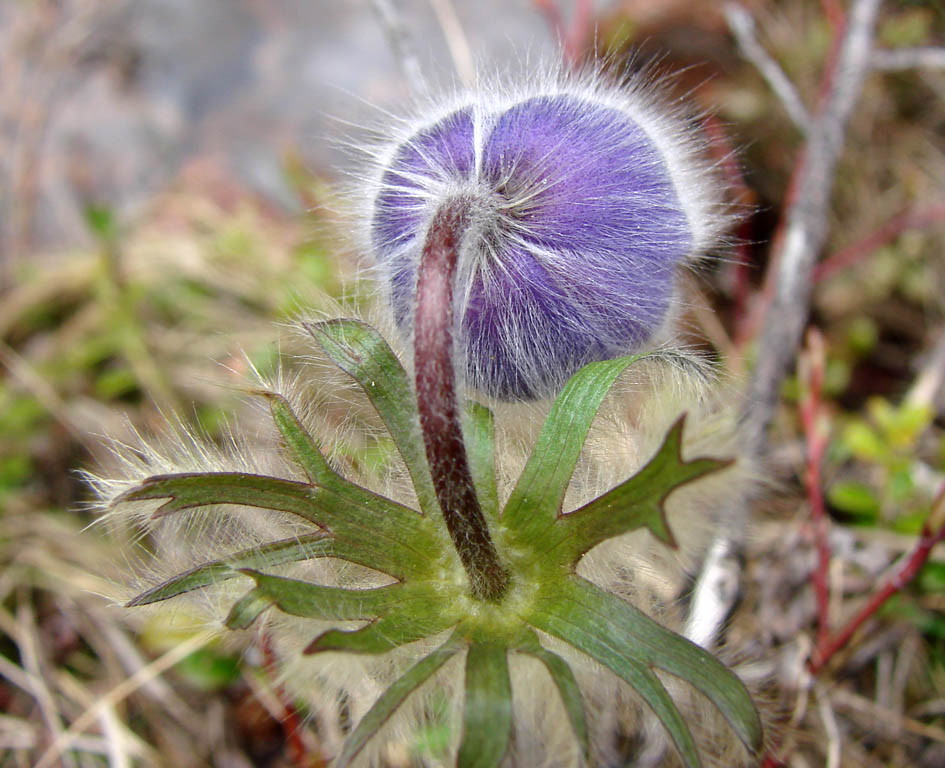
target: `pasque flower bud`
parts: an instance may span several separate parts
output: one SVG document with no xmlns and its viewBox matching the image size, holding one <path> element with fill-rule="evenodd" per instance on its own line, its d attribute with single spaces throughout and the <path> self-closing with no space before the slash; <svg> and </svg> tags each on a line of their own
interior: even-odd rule
<svg viewBox="0 0 945 768">
<path fill-rule="evenodd" d="M 681 120 L 654 106 L 654 96 L 644 84 L 609 88 L 589 79 L 548 79 L 545 83 L 497 97 L 490 89 L 455 100 L 449 107 L 413 122 L 384 150 L 371 194 L 371 238 L 375 256 L 389 285 L 395 319 L 403 332 L 411 328 L 419 253 L 430 219 L 444 200 L 460 194 L 472 201 L 473 215 L 464 240 L 458 292 L 462 341 L 459 351 L 469 383 L 491 395 L 505 399 L 534 398 L 554 392 L 582 365 L 635 351 L 660 340 L 676 304 L 678 270 L 714 240 L 720 219 L 714 188 L 698 158 L 698 148 Z"/>
</svg>

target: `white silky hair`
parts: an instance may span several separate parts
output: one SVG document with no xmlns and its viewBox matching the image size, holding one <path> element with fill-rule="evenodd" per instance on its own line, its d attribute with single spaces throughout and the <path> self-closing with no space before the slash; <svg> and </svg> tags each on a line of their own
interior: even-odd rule
<svg viewBox="0 0 945 768">
<path fill-rule="evenodd" d="M 354 202 L 351 231 L 357 249 L 364 254 L 377 253 L 373 234 L 379 196 L 388 191 L 409 192 L 409 210 L 421 219 L 415 239 L 407 242 L 382 244 L 386 258 L 364 265 L 386 300 L 390 301 L 390 263 L 420 258 L 416 241 L 445 200 L 461 195 L 474 201 L 472 218 L 463 240 L 476 246 L 463 248 L 458 269 L 457 329 L 464 315 L 476 274 L 487 292 L 494 277 L 505 268 L 490 235 L 501 225 L 505 241 L 520 242 L 525 223 L 496 211 L 494 191 L 485 187 L 479 175 L 485 142 L 496 119 L 510 108 L 532 98 L 566 96 L 595 107 L 615 110 L 637 125 L 649 139 L 671 182 L 691 235 L 691 247 L 683 260 L 685 266 L 697 265 L 711 249 L 726 245 L 726 234 L 733 220 L 733 206 L 724 199 L 725 182 L 715 162 L 708 158 L 706 135 L 697 128 L 700 118 L 679 100 L 670 98 L 664 79 L 653 66 L 621 75 L 610 72 L 605 61 L 592 62 L 576 73 L 558 64 L 526 62 L 521 73 L 503 74 L 484 69 L 478 74 L 476 88 L 454 87 L 430 96 L 419 97 L 404 109 L 404 116 L 381 115 L 374 125 L 363 127 L 361 139 L 347 142 L 355 168 L 346 189 L 347 197 Z M 463 108 L 472 111 L 475 171 L 468 180 L 458 179 L 437 164 L 443 158 L 433 158 L 428 172 L 413 173 L 395 165 L 395 157 L 406 148 L 425 154 L 417 137 Z M 549 320 L 532 314 L 505 318 L 500 328 L 502 342 L 526 382 L 547 381 L 546 371 L 560 363 L 543 357 L 541 346 L 524 347 L 523 339 L 540 337 Z M 554 322 L 586 333 L 597 328 L 595 317 L 601 313 L 577 292 L 567 298 L 571 312 L 559 312 Z M 683 308 L 680 269 L 669 297 L 669 306 L 647 343 L 652 347 L 670 340 Z M 557 274 L 556 285 L 567 294 L 573 278 L 564 273 L 568 261 L 536 244 L 533 238 L 525 246 L 550 274 Z M 519 185 L 519 190 L 530 197 L 556 181 L 535 180 L 535 184 Z M 391 170 L 416 186 L 397 188 L 384 177 Z M 513 192 L 503 208 L 513 209 L 526 203 Z M 598 119 L 600 110 L 589 109 L 587 120 Z M 412 316 L 407 314 L 404 332 L 412 328 Z M 489 381 L 485 371 L 471 380 Z M 467 370 L 458 365 L 461 376 Z"/>
</svg>

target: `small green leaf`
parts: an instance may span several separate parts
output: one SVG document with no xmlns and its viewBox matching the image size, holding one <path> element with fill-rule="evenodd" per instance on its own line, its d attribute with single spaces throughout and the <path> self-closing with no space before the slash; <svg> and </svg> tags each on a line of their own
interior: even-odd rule
<svg viewBox="0 0 945 768">
<path fill-rule="evenodd" d="M 332 554 L 332 542 L 327 533 L 319 532 L 313 534 L 277 541 L 236 553 L 221 559 L 205 563 L 160 584 L 140 594 L 127 603 L 126 607 L 145 605 L 163 600 L 237 576 L 241 568 L 261 569 Z"/>
<path fill-rule="evenodd" d="M 491 643 L 474 642 L 469 649 L 466 661 L 465 695 L 463 736 L 457 760 L 457 768 L 497 768 L 507 750 L 511 734 L 512 720 L 511 686 L 508 667 L 508 650 L 505 646 Z"/>
<path fill-rule="evenodd" d="M 847 425 L 842 434 L 842 442 L 855 457 L 870 462 L 882 462 L 891 452 L 891 447 L 887 445 L 875 429 L 863 421 L 853 421 Z"/>
<path fill-rule="evenodd" d="M 667 545 L 675 547 L 675 542 L 665 517 L 664 503 L 669 494 L 682 485 L 730 466 L 731 461 L 706 458 L 683 461 L 681 453 L 685 416 L 681 416 L 670 429 L 656 453 L 634 476 L 576 511 L 559 518 L 547 545 L 550 551 L 541 553 L 546 557 L 565 557 L 568 564 L 572 565 L 594 546 L 608 539 L 646 526 L 655 537 Z"/>
<path fill-rule="evenodd" d="M 534 657 L 542 662 L 557 688 L 577 742 L 580 748 L 585 763 L 590 763 L 590 743 L 585 714 L 583 698 L 573 672 L 565 660 L 556 654 L 541 646 L 537 636 L 531 633 L 530 642 L 523 644 L 518 650 Z"/>
<path fill-rule="evenodd" d="M 525 541 L 532 541 L 553 523 L 561 509 L 566 490 L 592 423 L 603 400 L 620 374 L 631 364 L 644 356 L 636 355 L 588 364 L 573 375 L 557 398 L 544 424 L 532 453 L 503 511 L 503 523 Z"/>
<path fill-rule="evenodd" d="M 462 643 L 454 636 L 438 649 L 415 664 L 401 677 L 386 689 L 357 725 L 348 738 L 340 755 L 335 764 L 335 768 L 347 768 L 367 743 L 381 727 L 396 711 L 406 699 L 413 692 L 431 677 L 451 658 L 461 649 Z"/>
<path fill-rule="evenodd" d="M 687 681 L 703 694 L 720 710 L 740 739 L 750 750 L 757 751 L 762 744 L 762 730 L 758 715 L 750 696 L 739 678 L 710 654 L 681 636 L 664 628 L 634 607 L 577 576 L 571 576 L 558 582 L 536 601 L 526 620 L 535 627 L 568 642 L 597 660 L 635 686 L 640 683 L 640 668 L 656 667 Z M 680 734 L 673 734 L 679 747 Z"/>
<path fill-rule="evenodd" d="M 496 482 L 494 447 L 494 420 L 492 412 L 486 407 L 471 401 L 467 406 L 465 425 L 465 438 L 471 471 L 480 505 L 487 519 L 494 523 L 498 517 L 498 494 Z"/>
<path fill-rule="evenodd" d="M 854 481 L 840 481 L 830 486 L 827 496 L 830 505 L 843 512 L 856 518 L 861 522 L 875 522 L 879 514 L 881 505 L 877 493 L 866 484 Z"/>
<path fill-rule="evenodd" d="M 383 420 L 405 463 L 412 480 L 421 510 L 436 520 L 438 524 L 442 521 L 420 431 L 415 397 L 405 371 L 385 340 L 367 324 L 352 319 L 339 319 L 318 323 L 309 323 L 304 325 L 335 364 L 358 382 Z"/>
</svg>

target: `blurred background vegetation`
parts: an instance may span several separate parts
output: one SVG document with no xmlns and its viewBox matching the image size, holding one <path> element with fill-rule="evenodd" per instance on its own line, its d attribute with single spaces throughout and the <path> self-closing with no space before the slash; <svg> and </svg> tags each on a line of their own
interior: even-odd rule
<svg viewBox="0 0 945 768">
<path fill-rule="evenodd" d="M 0 17 L 0 766 L 270 766 L 323 764 L 316 724 L 301 725 L 306 713 L 282 696 L 263 648 L 233 649 L 204 637 L 180 608 L 142 618 L 108 600 L 129 551 L 93 524 L 80 469 L 108 466 L 107 438 L 130 439 L 134 430 L 158 434 L 170 414 L 220 441 L 229 422 L 253 423 L 238 389 L 249 364 L 268 370 L 279 355 L 280 323 L 363 293 L 356 274 L 365 255 L 354 252 L 335 192 L 347 122 L 372 115 L 359 101 L 396 108 L 407 90 L 368 2 L 3 0 Z M 945 67 L 873 73 L 868 79 L 850 128 L 830 211 L 830 234 L 815 288 L 811 323 L 823 334 L 823 428 L 828 441 L 821 479 L 830 521 L 832 616 L 841 624 L 901 554 L 911 550 L 945 478 Z M 772 488 L 755 508 L 741 601 L 730 625 L 728 643 L 768 681 L 781 761 L 792 766 L 940 766 L 945 764 L 945 553 L 938 546 L 918 578 L 886 605 L 814 681 L 805 671 L 816 623 L 812 578 L 816 557 L 805 493 L 805 436 L 800 412 L 811 382 L 795 375 L 785 386 L 772 438 Z M 660 71 L 678 72 L 673 86 L 710 112 L 704 126 L 742 214 L 734 247 L 692 279 L 687 326 L 692 337 L 737 377 L 750 368 L 770 245 L 786 201 L 802 138 L 760 76 L 739 54 L 717 2 L 615 0 L 595 4 L 571 48 L 581 56 L 604 56 L 614 70 L 655 60 Z M 832 40 L 829 2 L 751 0 L 759 39 L 813 106 Z M 549 2 L 452 2 L 474 55 L 500 71 L 530 55 L 556 56 Z M 879 41 L 890 49 L 944 45 L 945 10 L 939 2 L 888 1 L 881 17 Z M 450 46 L 431 3 L 415 0 L 398 4 L 433 79 L 450 80 Z M 439 765 L 444 736 L 433 731 L 390 751 L 390 765 Z"/>
</svg>

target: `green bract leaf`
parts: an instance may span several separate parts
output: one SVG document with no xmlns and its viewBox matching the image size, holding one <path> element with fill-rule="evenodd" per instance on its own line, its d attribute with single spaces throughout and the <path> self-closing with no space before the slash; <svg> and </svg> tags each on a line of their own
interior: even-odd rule
<svg viewBox="0 0 945 768">
<path fill-rule="evenodd" d="M 498 494 L 496 482 L 494 450 L 494 420 L 492 412 L 486 407 L 471 401 L 467 405 L 465 425 L 465 438 L 471 471 L 480 505 L 490 523 L 494 523 L 498 516 Z"/>
<path fill-rule="evenodd" d="M 127 603 L 128 607 L 148 604 L 167 599 L 189 591 L 237 576 L 242 568 L 264 568 L 332 554 L 332 542 L 327 533 L 319 532 L 313 534 L 277 541 L 239 552 L 218 560 L 207 562 L 158 585 L 140 594 Z"/>
<path fill-rule="evenodd" d="M 435 519 L 438 525 L 442 520 L 424 450 L 414 395 L 405 371 L 385 340 L 373 328 L 357 320 L 340 319 L 325 322 L 305 324 L 306 329 L 311 333 L 334 363 L 358 382 L 383 420 L 408 469 L 421 510 Z"/>
<path fill-rule="evenodd" d="M 664 502 L 670 493 L 682 485 L 731 465 L 732 461 L 707 458 L 684 461 L 681 454 L 682 438 L 685 416 L 681 416 L 670 429 L 656 453 L 643 468 L 628 480 L 577 510 L 558 519 L 548 547 L 556 549 L 554 556 L 566 558 L 569 565 L 574 565 L 582 555 L 601 542 L 642 527 L 647 527 L 656 538 L 670 546 L 675 546 L 675 541 L 665 518 Z"/>
<path fill-rule="evenodd" d="M 746 689 L 737 676 L 706 651 L 677 634 L 666 629 L 629 604 L 576 576 L 567 576 L 538 598 L 527 619 L 532 625 L 567 642 L 596 659 L 635 686 L 640 679 L 639 667 L 655 667 L 684 679 L 702 693 L 720 710 L 742 742 L 755 752 L 761 747 L 762 730 L 757 712 Z M 674 734 L 678 747 L 680 737 Z"/>
<path fill-rule="evenodd" d="M 237 601 L 232 607 L 224 623 L 229 629 L 246 629 L 254 623 L 261 613 L 271 607 L 275 603 L 261 590 L 253 589 Z"/>
<path fill-rule="evenodd" d="M 512 715 L 511 686 L 508 667 L 507 648 L 498 644 L 474 642 L 469 648 L 466 663 L 464 719 L 463 735 L 457 762 L 458 768 L 496 768 L 507 750 L 511 733 Z"/>
<path fill-rule="evenodd" d="M 310 434 L 304 427 L 285 398 L 275 393 L 264 391 L 259 393 L 269 400 L 271 414 L 276 425 L 296 460 L 305 472 L 311 482 L 326 487 L 338 487 L 347 484 L 330 466 Z"/>
<path fill-rule="evenodd" d="M 355 631 L 329 630 L 321 634 L 303 651 L 308 654 L 329 651 L 345 651 L 354 653 L 373 654 L 383 653 L 398 647 L 439 633 L 455 625 L 461 617 L 454 611 L 450 611 L 447 606 L 438 602 L 437 597 L 427 592 L 421 592 L 408 606 L 402 603 L 397 606 L 397 611 Z"/>
<path fill-rule="evenodd" d="M 409 588 L 401 584 L 362 590 L 323 586 L 304 581 L 271 575 L 244 568 L 241 573 L 254 579 L 256 583 L 255 593 L 266 598 L 285 613 L 303 618 L 345 620 L 375 619 L 385 610 L 398 603 L 416 597 Z"/>
<path fill-rule="evenodd" d="M 555 521 L 561 509 L 566 490 L 586 439 L 588 432 L 601 403 L 620 374 L 632 363 L 643 356 L 637 355 L 589 364 L 573 375 L 555 402 L 544 424 L 534 449 L 503 511 L 503 523 L 523 541 L 534 540 Z"/>
<path fill-rule="evenodd" d="M 396 711 L 409 695 L 432 676 L 453 656 L 462 648 L 462 643 L 455 638 L 450 638 L 444 645 L 415 664 L 380 696 L 373 706 L 359 722 L 347 740 L 342 751 L 335 764 L 335 768 L 347 768 L 358 754 L 379 729 Z"/>
<path fill-rule="evenodd" d="M 585 762 L 590 761 L 590 744 L 582 695 L 574 674 L 567 662 L 556 654 L 543 647 L 534 633 L 530 633 L 530 641 L 522 645 L 517 650 L 532 656 L 542 662 L 557 688 L 577 742 Z"/>
<path fill-rule="evenodd" d="M 116 502 L 170 498 L 155 512 L 156 516 L 198 507 L 222 504 L 242 505 L 287 512 L 327 529 L 336 536 L 335 555 L 397 577 L 428 572 L 430 565 L 430 552 L 436 548 L 434 529 L 431 522 L 402 505 L 349 483 L 339 490 L 279 478 L 236 472 L 217 473 L 189 473 L 153 476 L 120 497 Z"/>
</svg>

